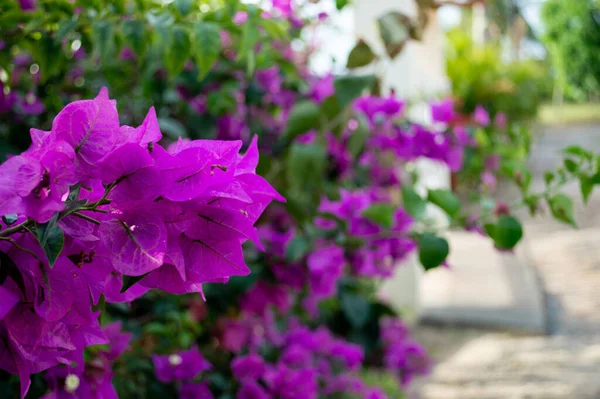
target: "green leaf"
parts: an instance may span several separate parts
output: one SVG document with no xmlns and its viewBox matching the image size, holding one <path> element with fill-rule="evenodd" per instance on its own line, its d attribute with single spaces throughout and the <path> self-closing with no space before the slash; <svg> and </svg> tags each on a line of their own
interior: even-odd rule
<svg viewBox="0 0 600 399">
<path fill-rule="evenodd" d="M 112 60 L 115 50 L 115 41 L 114 26 L 110 21 L 100 20 L 93 23 L 92 29 L 94 40 L 94 52 L 96 56 L 100 57 L 101 62 L 103 63 L 108 60 Z"/>
<path fill-rule="evenodd" d="M 564 165 L 566 170 L 571 173 L 577 173 L 579 169 L 579 167 L 577 163 L 571 159 L 567 159 L 569 158 L 565 159 L 564 160 Z"/>
<path fill-rule="evenodd" d="M 174 119 L 166 117 L 159 117 L 158 120 L 161 132 L 165 133 L 168 136 L 174 139 L 181 137 L 186 137 L 186 130 L 184 125 L 180 122 Z"/>
<path fill-rule="evenodd" d="M 199 21 L 194 25 L 194 49 L 193 53 L 199 70 L 199 74 L 198 79 L 203 79 L 217 62 L 221 49 L 220 27 L 216 23 Z"/>
<path fill-rule="evenodd" d="M 342 311 L 352 326 L 357 329 L 362 328 L 369 319 L 370 313 L 370 303 L 363 297 L 355 293 L 343 292 L 340 296 L 340 302 Z"/>
<path fill-rule="evenodd" d="M 351 69 L 363 67 L 368 65 L 376 59 L 376 56 L 373 52 L 368 44 L 364 40 L 360 39 L 355 46 L 351 51 L 348 57 L 346 68 Z"/>
<path fill-rule="evenodd" d="M 447 190 L 439 189 L 434 190 L 429 190 L 428 195 L 428 201 L 436 205 L 446 212 L 449 216 L 453 218 L 459 215 L 461 205 L 460 201 L 451 191 Z"/>
<path fill-rule="evenodd" d="M 122 27 L 122 31 L 124 38 L 125 44 L 133 49 L 133 50 L 139 58 L 144 55 L 147 41 L 146 36 L 146 26 L 143 21 L 136 19 L 133 19 L 124 21 Z"/>
<path fill-rule="evenodd" d="M 350 3 L 350 0 L 335 0 L 336 8 L 337 10 L 341 10 Z"/>
<path fill-rule="evenodd" d="M 310 239 L 301 234 L 296 234 L 292 240 L 287 244 L 286 249 L 286 259 L 290 262 L 296 262 L 301 260 L 312 248 L 312 243 Z"/>
<path fill-rule="evenodd" d="M 41 73 L 41 79 L 44 81 L 53 76 L 57 75 L 61 70 L 61 64 L 64 58 L 61 43 L 49 35 L 44 35 L 40 40 L 34 43 L 31 49 L 33 54 L 34 59 L 38 62 Z"/>
<path fill-rule="evenodd" d="M 349 105 L 357 98 L 373 86 L 376 80 L 374 75 L 362 75 L 358 76 L 344 76 L 336 78 L 334 82 L 335 96 L 339 104 L 342 109 Z"/>
<path fill-rule="evenodd" d="M 175 0 L 174 4 L 176 8 L 180 15 L 184 17 L 188 14 L 190 13 L 194 0 Z"/>
<path fill-rule="evenodd" d="M 587 205 L 590 196 L 595 186 L 600 184 L 600 172 L 592 176 L 591 177 L 582 173 L 579 176 L 580 184 L 580 188 L 584 202 Z"/>
<path fill-rule="evenodd" d="M 427 202 L 422 199 L 412 188 L 407 186 L 402 186 L 402 193 L 403 203 L 406 210 L 412 216 L 417 219 L 422 219 L 425 213 Z"/>
<path fill-rule="evenodd" d="M 293 139 L 299 135 L 319 126 L 319 121 L 320 111 L 318 106 L 313 102 L 308 100 L 297 102 L 291 110 L 288 118 L 286 127 L 284 132 L 284 136 L 289 139 Z"/>
<path fill-rule="evenodd" d="M 401 52 L 410 37 L 410 31 L 412 24 L 409 17 L 399 12 L 390 12 L 378 18 L 377 22 L 381 38 L 384 44 L 387 54 L 393 59 Z"/>
<path fill-rule="evenodd" d="M 139 276 L 129 276 L 123 275 L 123 284 L 120 292 L 121 294 L 125 292 L 130 288 L 149 274 L 151 272 L 149 272 Z"/>
<path fill-rule="evenodd" d="M 593 153 L 579 146 L 570 146 L 564 149 L 563 148 L 563 153 L 567 155 L 572 155 L 588 159 L 592 159 L 593 157 Z"/>
<path fill-rule="evenodd" d="M 256 61 L 255 47 L 259 39 L 259 31 L 258 22 L 259 18 L 255 15 L 256 13 L 254 9 L 248 9 L 249 17 L 247 21 L 243 25 L 239 51 L 237 56 L 238 61 L 245 60 L 247 64 L 246 67 L 248 75 L 252 75 L 254 72 Z"/>
<path fill-rule="evenodd" d="M 592 179 L 587 176 L 583 175 L 579 177 L 580 183 L 580 190 L 585 204 L 587 204 L 590 196 L 593 190 L 594 186 Z"/>
<path fill-rule="evenodd" d="M 287 198 L 294 198 L 293 204 L 298 208 L 297 211 L 303 214 L 310 214 L 316 207 L 320 199 L 323 185 L 323 176 L 327 162 L 327 152 L 324 146 L 315 143 L 309 145 L 296 143 L 291 146 L 287 161 L 287 177 L 289 185 L 289 190 Z"/>
<path fill-rule="evenodd" d="M 55 36 L 58 41 L 61 41 L 78 26 L 78 21 L 74 19 L 66 19 L 61 22 L 60 22 L 57 30 Z"/>
<path fill-rule="evenodd" d="M 576 222 L 574 216 L 574 205 L 572 199 L 564 194 L 560 193 L 548 199 L 548 203 L 552 214 L 557 220 L 564 222 L 573 226 L 577 228 Z"/>
<path fill-rule="evenodd" d="M 446 259 L 449 253 L 449 244 L 445 239 L 429 233 L 425 233 L 419 237 L 418 241 L 419 255 L 419 259 L 426 271 L 440 266 Z"/>
<path fill-rule="evenodd" d="M 35 230 L 35 234 L 48 260 L 50 268 L 53 267 L 64 246 L 64 233 L 61 228 L 57 226 L 58 214 L 57 214 L 49 221 L 42 224 L 36 224 Z"/>
<path fill-rule="evenodd" d="M 165 63 L 171 76 L 177 76 L 183 69 L 186 61 L 189 59 L 191 51 L 191 41 L 187 30 L 180 26 L 175 26 L 170 31 L 170 41 L 165 56 Z"/>
<path fill-rule="evenodd" d="M 366 142 L 369 136 L 370 131 L 365 119 L 362 115 L 356 115 L 355 117 L 358 123 L 358 128 L 352 132 L 348 140 L 347 147 L 351 154 L 356 158 L 363 152 Z"/>
<path fill-rule="evenodd" d="M 15 223 L 18 219 L 18 215 L 16 214 L 7 214 L 2 216 L 2 220 L 3 222 L 6 226 L 10 226 Z"/>
<path fill-rule="evenodd" d="M 498 220 L 494 226 L 493 235 L 490 235 L 494 241 L 497 248 L 502 249 L 511 249 L 515 247 L 521 239 L 523 235 L 523 230 L 519 220 L 512 216 L 504 215 L 498 218 Z"/>
<path fill-rule="evenodd" d="M 379 203 L 381 204 L 375 204 L 366 209 L 362 212 L 362 216 L 370 220 L 383 227 L 387 228 L 391 228 L 394 223 L 394 214 L 396 210 L 395 207 L 390 204 Z"/>
</svg>

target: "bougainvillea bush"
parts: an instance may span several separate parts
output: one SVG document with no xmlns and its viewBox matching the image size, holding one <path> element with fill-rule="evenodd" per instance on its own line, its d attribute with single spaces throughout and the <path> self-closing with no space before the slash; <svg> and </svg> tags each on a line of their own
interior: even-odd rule
<svg viewBox="0 0 600 399">
<path fill-rule="evenodd" d="M 420 190 L 413 162 L 424 157 L 460 174 L 468 150 L 493 174 L 501 161 L 482 150 L 474 132 L 485 124 L 483 108 L 471 118 L 455 118 L 451 101 L 432 104 L 432 126 L 417 125 L 406 118 L 406 103 L 392 94 L 376 94 L 376 79 L 370 75 L 312 76 L 305 65 L 310 47 L 291 48 L 307 23 L 302 10 L 285 1 L 274 1 L 267 11 L 235 1 L 214 2 L 176 1 L 167 4 L 98 0 L 76 2 L 15 2 L 1 5 L 2 63 L 1 133 L 11 154 L 0 167 L 2 228 L 0 232 L 0 370 L 0 388 L 7 396 L 101 398 L 181 397 L 186 398 L 386 398 L 384 391 L 363 382 L 363 370 L 385 370 L 403 387 L 432 368 L 430 359 L 391 306 L 377 297 L 377 286 L 411 258 L 429 269 L 444 266 L 450 249 L 438 225 L 428 218 L 430 206 L 444 210 L 452 226 L 485 233 L 500 250 L 511 250 L 522 237 L 522 228 L 507 205 L 494 202 L 477 216 L 466 214 L 451 190 Z M 548 189 L 536 195 L 529 192 L 526 172 L 512 174 L 524 192 L 523 203 L 535 211 L 544 201 L 559 219 L 573 223 L 571 199 L 557 192 L 568 178 L 585 176 L 588 196 L 598 174 L 593 154 L 571 147 L 565 168 L 547 176 Z"/>
</svg>

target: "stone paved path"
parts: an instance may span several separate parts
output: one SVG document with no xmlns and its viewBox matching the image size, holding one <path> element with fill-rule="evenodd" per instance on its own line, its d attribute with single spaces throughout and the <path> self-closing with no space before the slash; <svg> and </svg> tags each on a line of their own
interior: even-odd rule
<svg viewBox="0 0 600 399">
<path fill-rule="evenodd" d="M 549 218 L 525 219 L 526 241 L 521 244 L 528 262 L 537 268 L 547 292 L 550 334 L 545 336 L 531 336 L 460 328 L 420 326 L 414 333 L 427 346 L 437 363 L 432 375 L 416 387 L 410 396 L 422 399 L 556 399 L 600 399 L 600 191 L 593 195 L 588 206 L 584 207 L 579 198 L 578 186 L 568 186 L 566 191 L 578 198 L 577 215 L 580 230 L 575 230 L 560 224 Z M 546 128 L 541 131 L 533 150 L 531 165 L 539 185 L 545 169 L 555 167 L 559 160 L 558 151 L 569 144 L 578 144 L 600 152 L 600 125 L 563 128 Z"/>
</svg>

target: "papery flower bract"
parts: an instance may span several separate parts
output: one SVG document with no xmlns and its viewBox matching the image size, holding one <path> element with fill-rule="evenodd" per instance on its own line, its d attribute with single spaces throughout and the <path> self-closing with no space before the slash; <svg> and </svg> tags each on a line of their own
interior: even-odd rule
<svg viewBox="0 0 600 399">
<path fill-rule="evenodd" d="M 489 114 L 486 109 L 482 106 L 478 105 L 475 110 L 474 114 L 473 115 L 473 120 L 479 125 L 483 127 L 487 127 L 490 123 L 490 118 Z"/>
<path fill-rule="evenodd" d="M 256 380 L 262 377 L 266 370 L 264 361 L 260 355 L 254 353 L 246 356 L 234 358 L 231 364 L 232 371 L 235 377 L 239 380 L 243 380 L 247 378 L 252 380 Z"/>
<path fill-rule="evenodd" d="M 454 101 L 451 99 L 446 99 L 436 103 L 432 103 L 430 106 L 431 108 L 432 118 L 434 122 L 438 122 L 447 124 L 451 122 L 455 118 L 454 107 Z"/>
</svg>

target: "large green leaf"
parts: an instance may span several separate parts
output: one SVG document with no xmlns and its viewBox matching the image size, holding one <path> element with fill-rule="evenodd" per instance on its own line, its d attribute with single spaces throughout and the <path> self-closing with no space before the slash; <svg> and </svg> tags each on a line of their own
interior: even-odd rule
<svg viewBox="0 0 600 399">
<path fill-rule="evenodd" d="M 360 39 L 355 46 L 351 51 L 348 57 L 346 68 L 351 69 L 363 67 L 368 65 L 376 59 L 376 56 L 368 44 L 364 40 Z"/>
<path fill-rule="evenodd" d="M 183 70 L 185 63 L 189 58 L 191 53 L 191 43 L 188 31 L 180 26 L 174 26 L 170 31 L 170 44 L 167 48 L 165 62 L 168 70 L 171 76 L 176 76 Z"/>
<path fill-rule="evenodd" d="M 376 80 L 373 75 L 361 75 L 359 76 L 344 76 L 336 78 L 334 82 L 335 96 L 341 108 L 344 108 L 353 102 L 357 98 L 363 94 L 374 85 Z"/>
<path fill-rule="evenodd" d="M 391 58 L 395 58 L 402 50 L 410 37 L 410 31 L 412 24 L 409 17 L 399 12 L 392 11 L 378 18 L 377 22 L 381 38 L 384 44 L 386 51 Z"/>
<path fill-rule="evenodd" d="M 307 100 L 296 103 L 290 112 L 284 134 L 286 138 L 290 139 L 290 140 L 301 134 L 318 127 L 319 123 L 320 111 L 318 106 L 314 102 Z"/>
<path fill-rule="evenodd" d="M 428 270 L 438 267 L 445 261 L 449 253 L 449 244 L 445 239 L 429 233 L 425 233 L 419 237 L 418 241 L 419 255 L 419 259 L 424 268 Z"/>
<path fill-rule="evenodd" d="M 502 249 L 511 249 L 515 247 L 521 239 L 523 235 L 523 230 L 519 220 L 512 216 L 506 215 L 502 215 L 498 220 L 492 229 L 492 234 L 491 236 L 494 241 L 497 248 Z"/>
<path fill-rule="evenodd" d="M 428 201 L 436 205 L 446 212 L 450 217 L 454 218 L 459 214 L 461 206 L 460 200 L 451 192 L 452 191 L 441 189 L 428 190 Z"/>
<path fill-rule="evenodd" d="M 48 222 L 41 224 L 36 224 L 35 229 L 35 234 L 48 260 L 51 269 L 53 267 L 64 246 L 64 233 L 61 228 L 57 226 L 58 213 Z"/>
<path fill-rule="evenodd" d="M 417 219 L 421 219 L 424 217 L 427 204 L 427 202 L 421 198 L 418 193 L 411 188 L 412 187 L 404 186 L 402 188 L 402 195 L 404 207 L 408 213 Z"/>
<path fill-rule="evenodd" d="M 199 70 L 199 79 L 203 79 L 206 75 L 213 67 L 217 61 L 221 48 L 220 28 L 216 23 L 199 21 L 194 25 L 194 45 L 193 54 Z"/>
<path fill-rule="evenodd" d="M 547 200 L 552 214 L 555 218 L 561 221 L 569 224 L 577 228 L 574 213 L 574 205 L 572 199 L 565 194 L 559 193 Z"/>
</svg>

